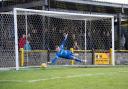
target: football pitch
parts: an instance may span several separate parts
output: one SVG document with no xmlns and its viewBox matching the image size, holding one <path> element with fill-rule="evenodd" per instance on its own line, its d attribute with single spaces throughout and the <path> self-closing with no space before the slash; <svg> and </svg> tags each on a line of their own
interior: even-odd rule
<svg viewBox="0 0 128 89">
<path fill-rule="evenodd" d="M 48 68 L 46 69 L 34 68 L 23 70 L 16 71 L 14 70 L 4 71 L 0 71 L 0 89 L 128 89 L 128 67 L 126 66 L 122 66 L 124 67 L 115 67 L 97 68 Z"/>
</svg>

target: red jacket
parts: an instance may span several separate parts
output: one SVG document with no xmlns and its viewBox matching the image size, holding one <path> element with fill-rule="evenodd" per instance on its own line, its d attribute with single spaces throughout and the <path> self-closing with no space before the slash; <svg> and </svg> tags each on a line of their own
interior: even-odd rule
<svg viewBox="0 0 128 89">
<path fill-rule="evenodd" d="M 24 48 L 24 46 L 26 43 L 26 38 L 20 38 L 19 43 L 19 48 Z"/>
</svg>

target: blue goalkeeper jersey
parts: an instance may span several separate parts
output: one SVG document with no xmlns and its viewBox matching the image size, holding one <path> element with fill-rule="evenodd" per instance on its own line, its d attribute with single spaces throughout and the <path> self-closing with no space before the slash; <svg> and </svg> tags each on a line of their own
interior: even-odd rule
<svg viewBox="0 0 128 89">
<path fill-rule="evenodd" d="M 52 63 L 55 64 L 58 59 L 61 58 L 72 59 L 73 57 L 73 53 L 69 50 L 65 50 L 64 47 L 65 44 L 67 39 L 67 35 L 60 46 L 60 51 L 56 53 L 56 56 L 53 60 L 52 58 Z"/>
<path fill-rule="evenodd" d="M 73 53 L 69 50 L 65 50 L 64 47 L 65 43 L 67 39 L 67 36 L 66 36 L 60 47 L 60 51 L 56 53 L 56 56 L 53 60 L 52 58 L 52 62 L 51 60 L 52 64 L 55 64 L 58 59 L 60 58 L 73 59 L 78 62 L 82 62 L 81 59 L 77 58 L 74 57 Z"/>
<path fill-rule="evenodd" d="M 56 53 L 57 58 L 61 57 L 62 58 L 71 59 L 73 55 L 73 53 L 71 51 L 62 49 L 60 51 Z"/>
<path fill-rule="evenodd" d="M 56 53 L 57 58 L 58 57 L 70 59 L 73 54 L 70 50 L 65 50 L 64 47 L 67 39 L 67 35 L 60 46 L 60 51 Z"/>
</svg>

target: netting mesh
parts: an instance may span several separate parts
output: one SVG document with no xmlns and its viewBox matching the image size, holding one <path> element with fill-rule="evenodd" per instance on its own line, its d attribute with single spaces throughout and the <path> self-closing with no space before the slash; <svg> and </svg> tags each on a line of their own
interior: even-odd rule
<svg viewBox="0 0 128 89">
<path fill-rule="evenodd" d="M 86 64 L 92 65 L 93 59 L 92 49 L 101 50 L 109 50 L 112 46 L 112 21 L 111 17 L 96 15 L 90 15 L 76 14 L 72 13 L 68 14 L 64 12 L 40 11 L 26 10 L 28 11 L 21 10 L 17 10 L 16 13 L 17 18 L 15 18 L 17 21 L 17 29 L 18 39 L 17 37 L 18 43 L 18 50 L 19 54 L 18 58 L 20 67 L 21 66 L 39 66 L 41 63 L 49 61 L 55 57 L 55 46 L 61 44 L 64 38 L 64 33 L 68 33 L 68 37 L 65 45 L 65 49 L 70 50 L 70 48 L 74 48 L 75 49 L 74 53 L 79 55 L 75 56 L 83 60 L 86 60 Z M 11 13 L 7 13 L 5 14 L 1 14 L 0 17 L 1 21 L 0 28 L 1 26 L 0 33 L 0 67 L 15 67 L 15 59 L 15 44 L 14 19 L 14 15 Z M 64 64 L 71 64 L 71 61 L 63 59 L 59 59 L 61 60 L 58 60 L 57 64 L 61 65 Z M 23 50 L 20 49 L 24 48 L 24 52 L 22 53 Z M 77 63 L 75 62 L 75 64 L 79 64 Z"/>
<path fill-rule="evenodd" d="M 90 50 L 94 49 L 101 50 L 109 50 L 112 46 L 112 22 L 110 17 L 96 16 L 82 15 L 78 15 L 72 14 L 68 15 L 65 13 L 48 12 L 42 11 L 37 12 L 31 11 L 17 11 L 18 37 L 19 41 L 23 34 L 27 35 L 26 36 L 26 40 L 29 41 L 31 48 L 30 50 L 55 50 L 55 46 L 58 45 L 60 45 L 64 38 L 64 33 L 69 33 L 68 38 L 66 43 L 65 48 L 66 49 L 70 50 L 70 48 L 74 48 L 76 50 L 84 50 L 83 52 L 76 52 L 79 54 L 78 58 L 85 60 L 87 60 L 87 64 L 92 64 L 92 53 L 90 52 L 86 52 L 85 50 Z M 38 52 L 37 59 L 39 61 L 37 64 L 37 65 L 44 61 L 46 62 L 54 58 L 55 56 L 55 52 L 50 52 L 49 59 L 48 58 L 48 54 L 44 52 Z M 33 52 L 32 51 L 30 56 L 28 51 L 25 58 L 27 61 L 27 62 L 31 61 L 31 64 L 35 64 L 36 61 L 34 60 L 33 56 L 35 53 Z M 70 63 L 70 60 L 60 59 L 57 64 L 63 64 Z M 43 59 L 41 56 L 39 55 L 43 55 Z"/>
<path fill-rule="evenodd" d="M 4 14 L 0 14 L 0 67 L 3 67 L 1 68 L 6 67 L 15 67 L 15 49 L 14 46 L 15 48 L 15 43 L 14 39 L 15 41 L 14 28 L 13 15 Z"/>
<path fill-rule="evenodd" d="M 108 49 L 112 48 L 112 25 L 111 21 L 112 23 L 111 19 L 99 19 L 101 20 L 97 20 L 89 21 L 87 23 L 87 29 L 86 34 L 87 32 L 86 40 L 87 38 L 87 49 L 90 50 L 93 48 L 93 49 L 104 50 L 110 50 Z"/>
</svg>

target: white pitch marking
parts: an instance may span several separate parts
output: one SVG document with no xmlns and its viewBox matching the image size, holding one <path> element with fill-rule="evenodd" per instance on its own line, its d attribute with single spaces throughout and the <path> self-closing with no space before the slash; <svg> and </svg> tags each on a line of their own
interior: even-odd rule
<svg viewBox="0 0 128 89">
<path fill-rule="evenodd" d="M 31 83 L 36 82 L 49 80 L 62 79 L 74 78 L 88 76 L 96 76 L 105 75 L 105 73 L 99 73 L 95 74 L 88 74 L 74 75 L 62 77 L 58 77 L 46 78 L 42 79 L 30 80 L 0 80 L 0 82 L 16 82 L 20 83 L 27 82 Z"/>
<path fill-rule="evenodd" d="M 0 82 L 14 82 L 21 83 L 25 82 L 32 83 L 42 81 L 51 80 L 60 79 L 64 79 L 75 78 L 79 77 L 92 76 L 98 76 L 105 75 L 107 74 L 105 73 L 96 73 L 94 74 L 85 74 L 75 75 L 71 75 L 63 77 L 62 76 L 58 77 L 54 77 L 41 79 L 29 80 L 0 80 Z M 114 72 L 110 72 L 109 74 L 106 75 L 109 75 L 116 73 L 117 73 L 121 72 L 119 73 L 124 72 L 128 72 L 128 71 L 118 71 Z"/>
</svg>

